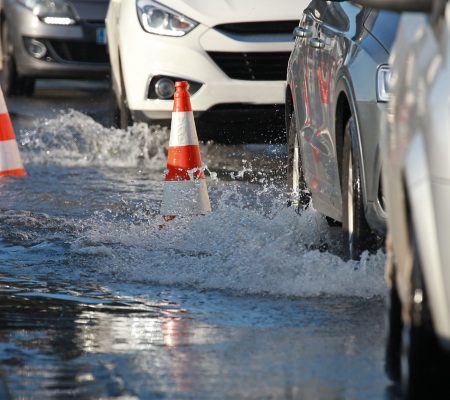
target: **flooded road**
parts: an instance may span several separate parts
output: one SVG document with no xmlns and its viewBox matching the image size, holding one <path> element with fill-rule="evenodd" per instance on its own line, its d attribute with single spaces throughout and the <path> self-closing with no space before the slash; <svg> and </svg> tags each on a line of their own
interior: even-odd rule
<svg viewBox="0 0 450 400">
<path fill-rule="evenodd" d="M 24 179 L 2 179 L 0 187 L 0 398 L 86 399 L 386 399 L 389 384 L 383 373 L 385 328 L 385 288 L 383 278 L 384 254 L 364 255 L 361 262 L 344 262 L 337 255 L 337 235 L 313 209 L 299 215 L 285 206 L 285 150 L 283 146 L 203 144 L 201 148 L 213 211 L 212 215 L 177 219 L 160 231 L 160 207 L 169 130 L 139 124 L 125 132 L 109 127 L 108 89 L 80 84 L 69 91 L 42 85 L 34 98 L 10 98 L 7 102 L 29 176 Z"/>
</svg>

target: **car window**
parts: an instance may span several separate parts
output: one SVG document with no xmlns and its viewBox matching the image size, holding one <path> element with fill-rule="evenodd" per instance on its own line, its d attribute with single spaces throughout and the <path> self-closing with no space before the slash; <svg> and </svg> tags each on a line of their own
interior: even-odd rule
<svg viewBox="0 0 450 400">
<path fill-rule="evenodd" d="M 338 30 L 343 31 L 350 31 L 352 23 L 354 21 L 361 27 L 370 10 L 364 7 L 350 1 L 345 1 L 341 2 L 330 2 L 325 15 L 323 19 L 324 23 Z"/>
<path fill-rule="evenodd" d="M 369 17 L 365 20 L 364 26 L 380 43 L 385 49 L 389 52 L 392 46 L 396 36 L 397 27 L 399 22 L 400 13 L 388 11 L 381 11 L 371 10 Z"/>
</svg>

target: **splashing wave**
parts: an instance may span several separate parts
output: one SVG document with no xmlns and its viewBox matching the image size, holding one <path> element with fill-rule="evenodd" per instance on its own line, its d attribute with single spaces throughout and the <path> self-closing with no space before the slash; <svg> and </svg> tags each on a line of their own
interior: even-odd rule
<svg viewBox="0 0 450 400">
<path fill-rule="evenodd" d="M 103 166 L 134 167 L 143 164 L 150 168 L 162 168 L 166 157 L 169 135 L 169 129 L 156 126 L 149 126 L 143 123 L 137 124 L 125 130 L 107 128 L 96 122 L 90 117 L 72 109 L 67 113 L 61 113 L 58 117 L 39 121 L 35 129 L 22 132 L 20 136 L 20 142 L 25 162 L 36 164 L 54 164 L 68 166 Z"/>
</svg>

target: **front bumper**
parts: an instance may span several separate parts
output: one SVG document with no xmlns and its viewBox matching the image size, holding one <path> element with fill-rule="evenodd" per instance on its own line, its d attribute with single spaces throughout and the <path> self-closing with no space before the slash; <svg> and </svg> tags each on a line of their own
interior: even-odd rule
<svg viewBox="0 0 450 400">
<path fill-rule="evenodd" d="M 154 76 L 162 75 L 200 83 L 202 87 L 191 98 L 193 110 L 199 112 L 211 110 L 220 105 L 229 104 L 258 105 L 285 104 L 285 68 L 279 80 L 248 80 L 231 78 L 212 58 L 219 53 L 255 56 L 255 53 L 276 54 L 286 56 L 286 64 L 293 45 L 292 41 L 269 42 L 255 41 L 241 41 L 226 35 L 214 29 L 200 25 L 182 38 L 175 38 L 149 34 L 142 29 L 137 17 L 135 6 L 133 2 L 122 3 L 119 27 L 119 49 L 126 96 L 130 110 L 139 112 L 152 119 L 170 119 L 173 100 L 148 99 L 149 85 Z"/>
<path fill-rule="evenodd" d="M 104 22 L 100 20 L 90 21 L 81 21 L 75 25 L 69 26 L 49 25 L 42 22 L 27 9 L 16 2 L 10 2 L 5 10 L 14 51 L 14 56 L 18 73 L 22 76 L 38 78 L 105 78 L 109 72 L 110 68 L 105 44 L 97 43 L 96 39 L 97 29 L 104 27 Z M 48 50 L 46 56 L 42 59 L 35 58 L 27 50 L 25 42 L 34 38 L 44 43 Z"/>
</svg>

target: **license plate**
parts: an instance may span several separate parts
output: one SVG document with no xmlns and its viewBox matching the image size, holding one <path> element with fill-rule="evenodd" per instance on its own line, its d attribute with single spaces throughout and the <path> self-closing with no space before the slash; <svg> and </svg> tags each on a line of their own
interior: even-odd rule
<svg viewBox="0 0 450 400">
<path fill-rule="evenodd" d="M 106 32 L 104 27 L 98 27 L 96 31 L 96 40 L 97 44 L 106 44 L 107 40 L 106 39 Z"/>
</svg>

